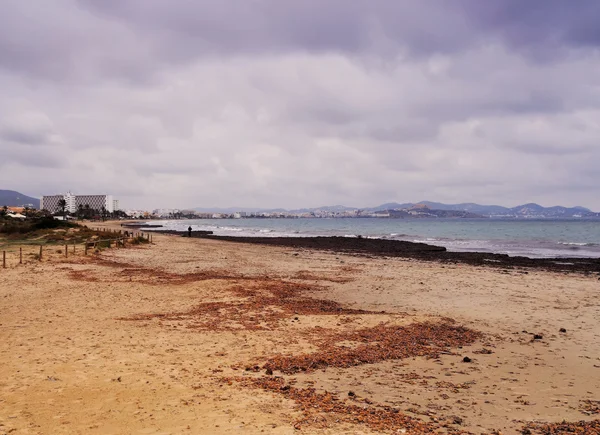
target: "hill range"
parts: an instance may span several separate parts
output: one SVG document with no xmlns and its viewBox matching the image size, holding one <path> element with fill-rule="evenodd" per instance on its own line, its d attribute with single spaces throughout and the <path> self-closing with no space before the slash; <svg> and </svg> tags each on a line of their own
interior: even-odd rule
<svg viewBox="0 0 600 435">
<path fill-rule="evenodd" d="M 30 206 L 28 207 L 39 209 L 40 205 L 40 200 L 36 198 L 30 197 L 21 193 L 15 191 L 9 190 L 0 190 L 0 207 L 5 206 L 13 207 Z"/>
<path fill-rule="evenodd" d="M 546 207 L 533 203 L 529 203 L 510 208 L 497 205 L 482 205 L 473 203 L 448 204 L 429 201 L 422 201 L 417 203 L 400 203 L 392 202 L 373 207 L 362 208 L 358 207 L 349 207 L 341 205 L 296 209 L 290 210 L 281 208 L 273 209 L 247 208 L 193 208 L 197 212 L 230 213 L 242 211 L 257 213 L 293 213 L 297 214 L 318 212 L 339 213 L 355 210 L 360 210 L 364 212 L 381 212 L 388 211 L 399 217 L 403 214 L 397 212 L 409 210 L 425 206 L 440 217 L 444 217 L 444 211 L 451 212 L 463 212 L 463 217 L 477 217 L 518 218 L 593 218 L 600 217 L 600 213 L 594 212 L 587 208 L 579 206 L 575 207 L 568 207 L 558 206 Z M 451 213 L 459 217 L 457 213 Z"/>
<path fill-rule="evenodd" d="M 195 211 L 213 213 L 231 213 L 242 211 L 257 213 L 295 213 L 299 214 L 319 212 L 342 213 L 347 211 L 358 210 L 365 212 L 378 212 L 390 211 L 391 215 L 402 216 L 400 212 L 425 206 L 435 213 L 439 217 L 444 217 L 444 211 L 453 212 L 463 212 L 463 217 L 473 217 L 478 215 L 483 217 L 530 218 L 595 218 L 600 217 L 600 213 L 594 212 L 587 208 L 579 206 L 573 207 L 554 206 L 550 207 L 545 207 L 535 203 L 529 203 L 510 208 L 497 205 L 482 205 L 474 203 L 447 204 L 438 202 L 425 201 L 414 203 L 399 203 L 393 202 L 385 203 L 375 207 L 349 207 L 341 205 L 327 206 L 312 208 L 305 208 L 290 210 L 281 208 L 271 209 L 234 207 L 226 208 L 194 208 Z M 0 206 L 29 206 L 33 208 L 39 208 L 40 200 L 12 190 L 0 190 Z M 455 213 L 449 214 L 460 216 Z"/>
</svg>

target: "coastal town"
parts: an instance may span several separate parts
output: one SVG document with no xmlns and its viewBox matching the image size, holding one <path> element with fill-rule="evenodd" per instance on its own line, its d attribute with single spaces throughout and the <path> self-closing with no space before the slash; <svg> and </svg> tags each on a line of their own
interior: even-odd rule
<svg viewBox="0 0 600 435">
<path fill-rule="evenodd" d="M 474 204 L 446 204 L 424 201 L 417 203 L 388 203 L 368 208 L 356 208 L 341 206 L 330 206 L 293 210 L 279 209 L 231 209 L 189 208 L 183 209 L 171 208 L 140 209 L 123 207 L 120 200 L 109 194 L 77 195 L 70 192 L 64 194 L 44 195 L 40 200 L 12 191 L 1 191 L 10 193 L 0 197 L 0 213 L 17 218 L 23 218 L 36 211 L 50 214 L 59 218 L 116 219 L 141 219 L 145 220 L 158 219 L 235 219 L 258 218 L 264 219 L 333 218 L 485 218 L 512 219 L 545 219 L 580 218 L 589 219 L 600 218 L 600 214 L 583 207 L 543 207 L 537 204 L 526 204 L 510 208 L 498 206 L 489 206 Z"/>
</svg>

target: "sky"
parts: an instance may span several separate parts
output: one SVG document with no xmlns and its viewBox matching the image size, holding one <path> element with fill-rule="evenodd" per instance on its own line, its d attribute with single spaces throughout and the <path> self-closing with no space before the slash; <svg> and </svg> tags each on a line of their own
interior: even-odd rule
<svg viewBox="0 0 600 435">
<path fill-rule="evenodd" d="M 256 207 L 300 208 L 339 204 L 364 208 L 391 201 L 472 202 L 513 206 L 528 202 L 600 209 L 600 2 L 596 0 L 211 0 L 64 0 L 42 1 L 0 0 L 0 187 L 33 196 L 71 191 L 80 194 L 105 193 L 120 199 L 123 208 Z"/>
</svg>

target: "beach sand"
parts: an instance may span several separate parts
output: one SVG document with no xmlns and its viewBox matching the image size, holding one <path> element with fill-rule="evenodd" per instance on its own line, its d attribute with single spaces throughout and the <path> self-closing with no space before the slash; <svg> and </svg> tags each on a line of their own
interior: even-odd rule
<svg viewBox="0 0 600 435">
<path fill-rule="evenodd" d="M 162 235 L 153 235 L 154 245 L 105 250 L 95 255 L 57 256 L 0 270 L 0 433 L 46 434 L 309 433 L 420 433 L 425 431 L 517 434 L 530 422 L 597 421 L 600 396 L 600 285 L 599 276 L 438 263 L 398 258 L 381 258 Z M 393 352 L 405 352 L 386 343 L 385 333 L 392 331 L 412 346 L 402 358 L 388 359 Z M 322 356 L 314 370 L 298 357 L 308 353 Z M 586 433 L 598 433 L 598 425 L 590 424 Z M 453 341 L 444 341 L 445 334 L 457 334 Z M 362 358 L 375 361 L 364 365 Z"/>
</svg>

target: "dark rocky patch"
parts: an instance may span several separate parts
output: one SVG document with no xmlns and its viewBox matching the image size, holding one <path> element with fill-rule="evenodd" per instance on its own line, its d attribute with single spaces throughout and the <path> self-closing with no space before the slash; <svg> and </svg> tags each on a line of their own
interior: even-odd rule
<svg viewBox="0 0 600 435">
<path fill-rule="evenodd" d="M 194 231 L 191 237 L 203 237 L 239 243 L 245 243 L 291 247 L 295 249 L 311 249 L 361 255 L 410 258 L 428 261 L 435 261 L 451 264 L 466 264 L 498 268 L 504 270 L 516 268 L 527 269 L 536 269 L 560 272 L 589 272 L 600 273 L 600 259 L 586 258 L 569 258 L 568 262 L 555 259 L 519 257 L 511 257 L 505 254 L 498 254 L 475 252 L 448 252 L 446 248 L 427 244 L 393 240 L 342 237 L 255 237 L 217 236 Z M 157 232 L 183 234 L 182 232 L 166 231 Z"/>
<path fill-rule="evenodd" d="M 164 230 L 156 230 L 152 232 L 172 235 L 176 235 L 184 237 L 189 237 L 189 235 L 187 231 Z M 211 231 L 197 230 L 193 230 L 191 236 L 193 238 L 198 238 L 208 236 L 213 234 L 213 232 Z"/>
</svg>

